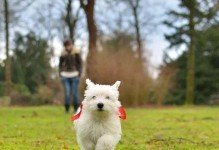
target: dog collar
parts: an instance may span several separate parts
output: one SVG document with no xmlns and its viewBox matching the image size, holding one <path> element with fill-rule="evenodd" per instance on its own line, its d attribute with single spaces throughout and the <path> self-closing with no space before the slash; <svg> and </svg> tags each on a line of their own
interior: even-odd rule
<svg viewBox="0 0 219 150">
<path fill-rule="evenodd" d="M 117 108 L 119 109 L 118 110 L 119 114 L 118 115 L 120 119 L 125 120 L 126 118 L 126 113 L 125 109 L 121 106 Z"/>
<path fill-rule="evenodd" d="M 118 108 L 118 112 L 117 113 L 119 117 L 121 120 L 125 120 L 126 118 L 126 113 L 125 109 L 121 106 L 119 107 Z M 75 120 L 79 119 L 82 112 L 83 105 L 81 103 L 80 107 L 80 111 L 78 113 L 71 117 L 71 121 L 75 121 Z"/>
<path fill-rule="evenodd" d="M 80 117 L 82 110 L 82 105 L 83 107 L 82 103 L 80 106 L 80 110 L 79 113 L 78 113 L 71 117 L 72 122 L 73 121 L 76 120 Z"/>
</svg>

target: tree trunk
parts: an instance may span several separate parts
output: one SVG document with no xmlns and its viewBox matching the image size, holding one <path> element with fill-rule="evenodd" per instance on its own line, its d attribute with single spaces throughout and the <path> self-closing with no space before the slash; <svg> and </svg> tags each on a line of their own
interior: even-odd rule
<svg viewBox="0 0 219 150">
<path fill-rule="evenodd" d="M 85 12 L 87 20 L 87 27 L 89 34 L 89 50 L 87 60 L 87 65 L 86 70 L 87 76 L 93 80 L 95 80 L 94 76 L 95 68 L 96 60 L 97 46 L 97 31 L 94 16 L 94 12 L 95 0 L 89 0 L 86 5 L 83 2 L 83 0 L 80 0 L 81 4 L 82 7 Z"/>
<path fill-rule="evenodd" d="M 68 0 L 67 6 L 66 9 L 67 13 L 66 17 L 66 21 L 68 28 L 69 32 L 69 36 L 72 42 L 74 42 L 73 27 L 72 26 L 71 19 L 72 5 L 72 0 Z"/>
<path fill-rule="evenodd" d="M 138 56 L 140 59 L 144 59 L 142 57 L 142 42 L 140 30 L 139 18 L 137 17 L 139 17 L 138 12 L 140 0 L 132 1 L 134 0 L 129 0 L 128 3 L 129 4 L 131 9 L 132 9 L 132 13 L 134 18 L 134 25 L 136 37 L 137 49 Z"/>
<path fill-rule="evenodd" d="M 187 61 L 187 79 L 186 96 L 186 104 L 193 104 L 194 102 L 194 81 L 195 59 L 195 27 L 194 16 L 195 6 L 195 0 L 193 0 L 194 2 L 193 6 L 192 4 L 190 10 L 189 26 L 190 30 L 190 42 L 188 54 Z"/>
<path fill-rule="evenodd" d="M 73 12 L 72 11 L 73 7 L 72 9 L 72 0 L 68 0 L 66 7 L 66 14 L 65 21 L 67 25 L 69 33 L 69 37 L 74 45 L 75 41 L 75 30 L 77 22 L 79 18 L 79 9 L 77 10 L 75 15 L 72 15 Z"/>
<path fill-rule="evenodd" d="M 10 96 L 11 86 L 11 74 L 10 63 L 9 48 L 9 16 L 8 5 L 8 1 L 6 0 L 4 0 L 4 4 L 5 16 L 5 33 L 6 49 L 6 55 L 5 70 L 6 87 L 6 95 L 9 96 Z"/>
<path fill-rule="evenodd" d="M 136 35 L 137 47 L 138 55 L 140 59 L 144 59 L 142 57 L 142 41 L 140 31 L 139 21 L 137 12 L 137 8 L 135 8 L 134 10 L 133 8 L 133 13 L 135 21 L 135 27 Z"/>
<path fill-rule="evenodd" d="M 94 15 L 93 10 L 89 10 L 91 11 L 88 11 L 86 15 L 87 17 L 87 22 L 89 34 L 89 51 L 87 59 L 87 73 L 88 77 L 92 77 L 92 71 L 94 68 L 94 67 L 96 60 L 95 55 L 96 57 L 97 48 L 96 50 L 97 35 L 96 24 L 95 26 Z"/>
</svg>

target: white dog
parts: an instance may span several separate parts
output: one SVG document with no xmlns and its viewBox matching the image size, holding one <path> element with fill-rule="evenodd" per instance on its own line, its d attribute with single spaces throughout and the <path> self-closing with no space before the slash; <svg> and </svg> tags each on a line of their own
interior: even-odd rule
<svg viewBox="0 0 219 150">
<path fill-rule="evenodd" d="M 101 85 L 92 83 L 89 79 L 86 80 L 87 86 L 85 93 L 85 97 L 81 105 L 80 109 L 75 116 L 72 117 L 72 120 L 74 120 L 75 130 L 76 128 L 77 141 L 81 149 L 82 150 L 114 150 L 116 146 L 121 138 L 121 127 L 120 118 L 125 120 L 126 116 L 124 109 L 121 106 L 120 102 L 118 101 L 119 93 L 118 88 L 120 84 L 120 81 L 117 81 L 113 86 L 107 85 Z"/>
</svg>

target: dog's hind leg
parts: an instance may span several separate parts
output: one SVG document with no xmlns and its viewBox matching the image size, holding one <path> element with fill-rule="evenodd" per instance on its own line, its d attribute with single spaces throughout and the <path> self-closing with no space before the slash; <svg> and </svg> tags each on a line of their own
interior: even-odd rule
<svg viewBox="0 0 219 150">
<path fill-rule="evenodd" d="M 113 137 L 115 136 L 104 134 L 106 135 L 101 136 L 98 140 L 96 145 L 95 150 L 114 150 L 120 138 L 118 137 Z"/>
</svg>

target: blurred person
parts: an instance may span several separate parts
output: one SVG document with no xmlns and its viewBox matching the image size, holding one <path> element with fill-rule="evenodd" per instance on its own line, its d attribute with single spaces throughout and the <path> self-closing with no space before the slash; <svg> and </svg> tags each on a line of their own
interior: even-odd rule
<svg viewBox="0 0 219 150">
<path fill-rule="evenodd" d="M 73 103 L 74 111 L 76 111 L 78 109 L 80 101 L 79 98 L 79 88 L 80 78 L 82 71 L 82 60 L 78 49 L 75 48 L 70 40 L 67 40 L 63 42 L 64 49 L 60 57 L 59 66 L 59 73 L 61 80 L 63 84 L 65 97 L 64 98 L 64 102 L 65 112 L 68 113 L 69 111 L 70 106 L 71 102 L 71 98 L 73 95 Z"/>
</svg>

